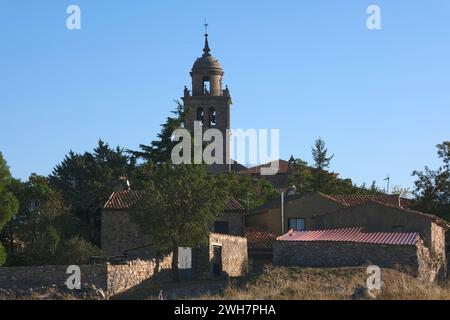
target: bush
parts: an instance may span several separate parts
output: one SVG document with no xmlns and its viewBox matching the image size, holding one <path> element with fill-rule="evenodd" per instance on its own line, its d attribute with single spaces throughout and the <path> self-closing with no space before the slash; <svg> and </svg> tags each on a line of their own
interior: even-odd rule
<svg viewBox="0 0 450 320">
<path fill-rule="evenodd" d="M 96 256 L 100 256 L 102 253 L 100 249 L 93 244 L 78 236 L 77 236 L 70 239 L 63 244 L 60 249 L 60 253 L 57 259 L 57 263 L 62 265 L 75 264 L 79 265 L 83 264 L 87 264 L 89 261 L 89 257 Z"/>
<path fill-rule="evenodd" d="M 6 261 L 6 253 L 4 248 L 0 242 L 0 266 L 2 266 Z"/>
</svg>

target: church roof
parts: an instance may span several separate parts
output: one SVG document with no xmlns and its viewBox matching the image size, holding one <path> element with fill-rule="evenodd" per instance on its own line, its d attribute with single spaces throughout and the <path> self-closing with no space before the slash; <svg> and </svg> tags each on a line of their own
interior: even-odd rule
<svg viewBox="0 0 450 320">
<path fill-rule="evenodd" d="M 104 209 L 113 210 L 126 210 L 131 209 L 134 204 L 142 198 L 143 192 L 139 191 L 123 190 L 125 191 L 113 192 L 108 200 L 104 205 Z M 245 209 L 234 197 L 230 197 L 225 207 L 225 211 L 233 212 L 240 211 L 244 211 Z"/>
</svg>

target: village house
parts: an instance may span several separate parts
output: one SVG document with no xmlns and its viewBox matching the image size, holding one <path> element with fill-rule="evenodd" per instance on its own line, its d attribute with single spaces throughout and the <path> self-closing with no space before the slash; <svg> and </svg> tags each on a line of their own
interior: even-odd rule
<svg viewBox="0 0 450 320">
<path fill-rule="evenodd" d="M 243 236 L 243 220 L 244 208 L 234 198 L 230 198 L 226 205 L 225 211 L 211 227 L 208 246 L 204 248 L 180 248 L 180 269 L 189 269 L 185 273 L 193 276 L 200 273 L 218 276 L 222 275 L 237 276 L 245 274 L 247 270 L 247 240 Z M 143 196 L 143 192 L 127 190 L 113 192 L 104 206 L 102 213 L 102 250 L 106 256 L 123 256 L 129 259 L 152 259 L 159 256 L 148 238 L 140 232 L 138 227 L 130 215 L 133 205 Z"/>
<path fill-rule="evenodd" d="M 386 268 L 395 268 L 425 280 L 432 281 L 438 278 L 443 278 L 445 274 L 445 261 L 434 259 L 432 251 L 424 244 L 419 232 L 368 232 L 361 228 L 350 228 L 328 229 L 309 231 L 290 231 L 286 234 L 277 238 L 273 246 L 273 261 L 275 265 L 310 267 L 347 267 L 375 265 Z M 435 265 L 435 261 L 441 262 Z"/>
<path fill-rule="evenodd" d="M 446 260 L 445 235 L 449 227 L 447 222 L 433 215 L 420 212 L 403 207 L 401 200 L 395 201 L 387 201 L 394 198 L 390 196 L 377 199 L 385 202 L 370 199 L 360 203 L 358 196 L 330 196 L 331 198 L 346 201 L 346 205 L 339 209 L 322 214 L 309 217 L 311 222 L 308 228 L 291 228 L 288 233 L 278 238 L 273 247 L 274 263 L 286 265 L 311 266 L 355 266 L 373 263 L 383 267 L 392 267 L 397 266 L 408 270 L 419 277 L 430 280 L 445 278 L 447 265 Z"/>
<path fill-rule="evenodd" d="M 410 269 L 423 278 L 429 279 L 442 278 L 446 272 L 445 234 L 449 226 L 447 222 L 435 216 L 410 209 L 413 204 L 411 200 L 403 198 L 398 195 L 326 195 L 315 191 L 302 195 L 288 194 L 248 213 L 246 217 L 246 228 L 253 230 L 253 235 L 258 229 L 263 240 L 269 234 L 280 236 L 271 243 L 273 248 L 273 260 L 275 264 L 306 266 L 352 266 L 378 262 L 382 266 L 390 267 L 397 265 Z M 408 242 L 396 241 L 409 237 L 413 240 Z M 354 231 L 353 236 L 346 237 L 348 230 Z M 254 257 L 250 250 L 250 258 Z"/>
<path fill-rule="evenodd" d="M 340 209 L 365 203 L 369 201 L 377 201 L 401 208 L 409 208 L 412 204 L 411 200 L 403 198 L 398 195 L 328 195 L 318 192 L 312 192 L 304 194 L 291 194 L 287 191 L 282 198 L 276 199 L 266 204 L 249 212 L 245 217 L 246 227 L 255 228 L 278 235 L 283 234 L 289 230 L 293 229 L 301 231 L 306 230 L 314 230 L 316 227 L 316 217 L 329 213 L 334 212 Z"/>
</svg>

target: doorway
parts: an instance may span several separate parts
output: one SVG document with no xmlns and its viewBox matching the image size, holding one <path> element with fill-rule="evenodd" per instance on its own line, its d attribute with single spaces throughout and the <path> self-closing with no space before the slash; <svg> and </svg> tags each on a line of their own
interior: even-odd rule
<svg viewBox="0 0 450 320">
<path fill-rule="evenodd" d="M 213 276 L 218 277 L 220 277 L 222 274 L 222 247 L 220 246 L 213 246 L 213 262 L 212 260 L 213 266 Z"/>
</svg>

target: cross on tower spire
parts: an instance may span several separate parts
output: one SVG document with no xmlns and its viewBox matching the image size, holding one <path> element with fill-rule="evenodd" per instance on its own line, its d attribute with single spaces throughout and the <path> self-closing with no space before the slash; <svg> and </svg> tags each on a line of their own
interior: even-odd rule
<svg viewBox="0 0 450 320">
<path fill-rule="evenodd" d="M 205 16 L 205 21 L 204 25 L 205 29 L 205 45 L 203 50 L 204 52 L 204 56 L 210 56 L 210 51 L 211 51 L 209 47 L 208 38 L 208 25 L 207 21 Z"/>
</svg>

